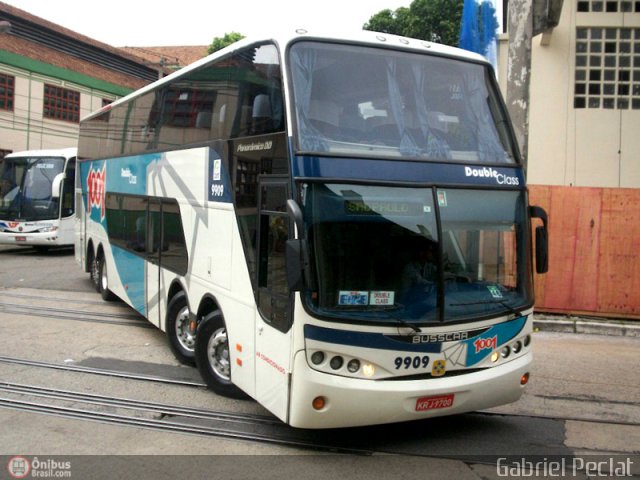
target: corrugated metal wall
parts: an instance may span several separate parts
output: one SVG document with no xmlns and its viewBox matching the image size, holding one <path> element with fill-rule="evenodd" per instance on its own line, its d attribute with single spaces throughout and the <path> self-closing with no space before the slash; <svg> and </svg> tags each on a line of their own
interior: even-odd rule
<svg viewBox="0 0 640 480">
<path fill-rule="evenodd" d="M 620 189 L 530 185 L 530 204 L 544 207 L 549 217 L 549 273 L 535 276 L 536 311 L 583 314 L 614 317 L 640 318 L 640 189 Z"/>
</svg>

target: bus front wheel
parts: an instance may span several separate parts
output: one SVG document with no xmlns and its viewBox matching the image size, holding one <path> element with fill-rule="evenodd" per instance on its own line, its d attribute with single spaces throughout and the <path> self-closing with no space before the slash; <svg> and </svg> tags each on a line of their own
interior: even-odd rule
<svg viewBox="0 0 640 480">
<path fill-rule="evenodd" d="M 247 398 L 246 394 L 231 382 L 231 368 L 230 353 L 226 327 L 220 311 L 216 310 L 203 318 L 198 327 L 195 345 L 195 358 L 198 369 L 203 379 L 209 388 L 220 395 L 233 398 Z"/>
<path fill-rule="evenodd" d="M 172 298 L 167 307 L 166 330 L 170 348 L 177 360 L 184 364 L 195 365 L 195 349 L 196 328 L 195 321 L 190 320 L 190 311 L 185 293 L 181 291 Z"/>
</svg>

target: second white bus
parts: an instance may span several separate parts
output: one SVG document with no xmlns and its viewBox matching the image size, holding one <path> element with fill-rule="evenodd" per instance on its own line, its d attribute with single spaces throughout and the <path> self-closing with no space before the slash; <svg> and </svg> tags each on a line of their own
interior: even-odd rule
<svg viewBox="0 0 640 480">
<path fill-rule="evenodd" d="M 32 246 L 42 251 L 55 246 L 69 246 L 74 244 L 74 229 L 75 225 L 74 204 L 75 165 L 76 165 L 77 148 L 36 150 L 11 153 L 0 160 L 0 244 L 24 246 Z"/>
</svg>

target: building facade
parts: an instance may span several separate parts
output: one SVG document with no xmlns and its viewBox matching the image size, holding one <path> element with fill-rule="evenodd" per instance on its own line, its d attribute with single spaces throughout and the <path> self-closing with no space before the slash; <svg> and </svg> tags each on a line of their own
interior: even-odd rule
<svg viewBox="0 0 640 480">
<path fill-rule="evenodd" d="M 10 152 L 34 149 L 76 147 L 80 118 L 124 95 L 158 78 L 158 70 L 137 57 L 66 29 L 4 3 L 0 1 L 0 22 L 4 23 L 0 35 L 0 159 Z"/>
<path fill-rule="evenodd" d="M 549 273 L 536 278 L 536 309 L 540 311 L 640 319 L 640 161 L 640 0 L 564 0 L 559 23 L 553 30 L 533 38 L 530 92 L 527 173 L 531 202 L 545 208 L 549 215 L 550 236 Z M 499 78 L 502 90 L 506 94 L 507 36 L 503 35 L 500 44 Z"/>
<path fill-rule="evenodd" d="M 640 0 L 565 0 L 559 24 L 549 36 L 538 36 L 533 39 L 532 51 L 530 121 L 528 159 L 528 180 L 530 184 L 617 188 L 640 188 Z"/>
</svg>

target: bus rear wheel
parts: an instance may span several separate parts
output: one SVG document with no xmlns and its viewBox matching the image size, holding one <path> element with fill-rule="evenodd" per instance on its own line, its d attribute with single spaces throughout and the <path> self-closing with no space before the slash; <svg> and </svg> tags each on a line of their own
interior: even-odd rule
<svg viewBox="0 0 640 480">
<path fill-rule="evenodd" d="M 98 286 L 98 290 L 101 295 L 102 299 L 106 301 L 111 301 L 115 299 L 115 295 L 109 290 L 109 286 L 107 270 L 106 263 L 104 256 L 100 256 L 98 260 L 97 274 Z"/>
<path fill-rule="evenodd" d="M 99 284 L 100 286 L 99 275 L 98 261 L 93 252 L 94 251 L 90 251 L 88 261 L 89 271 L 91 283 L 92 283 L 97 293 L 101 292 L 100 291 Z"/>
<path fill-rule="evenodd" d="M 195 352 L 196 326 L 190 317 L 190 311 L 185 293 L 180 292 L 171 299 L 168 305 L 166 320 L 166 330 L 170 348 L 177 360 L 184 364 L 195 365 Z"/>
<path fill-rule="evenodd" d="M 231 382 L 231 368 L 230 353 L 226 328 L 221 312 L 217 310 L 203 317 L 198 327 L 195 345 L 195 358 L 198 369 L 203 379 L 209 388 L 220 395 L 233 398 L 247 398 L 246 394 Z"/>
</svg>

